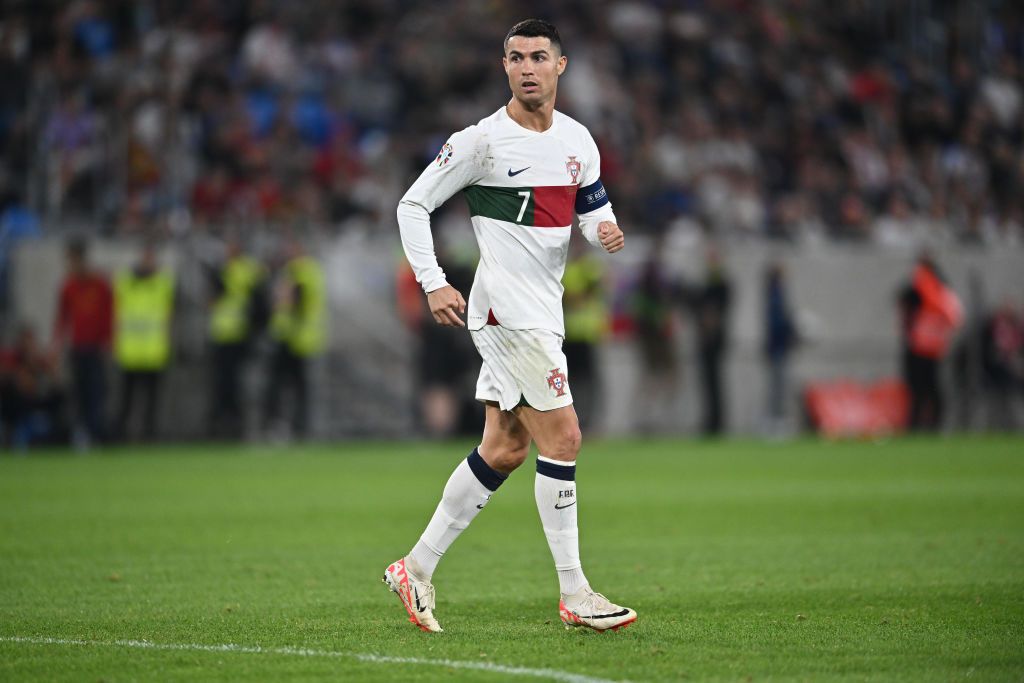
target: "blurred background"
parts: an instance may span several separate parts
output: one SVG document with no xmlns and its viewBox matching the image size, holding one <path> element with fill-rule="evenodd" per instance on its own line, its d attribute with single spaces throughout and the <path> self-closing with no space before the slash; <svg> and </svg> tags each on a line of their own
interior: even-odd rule
<svg viewBox="0 0 1024 683">
<path fill-rule="evenodd" d="M 603 179 L 628 240 L 625 252 L 607 258 L 575 235 L 564 282 L 570 383 L 587 434 L 739 434 L 786 438 L 812 429 L 833 436 L 885 435 L 906 430 L 1020 430 L 1024 414 L 1024 5 L 1007 0 L 716 0 L 567 2 L 171 0 L 3 1 L 0 5 L 0 433 L 6 447 L 206 439 L 264 441 L 474 434 L 483 414 L 471 395 L 480 363 L 467 333 L 436 328 L 399 248 L 396 202 L 450 134 L 492 113 L 510 97 L 500 61 L 502 38 L 514 22 L 535 15 L 557 23 L 569 61 L 556 106 L 588 126 L 601 149 Z M 438 253 L 452 283 L 468 295 L 477 255 L 465 203 L 457 196 L 432 216 Z"/>
</svg>

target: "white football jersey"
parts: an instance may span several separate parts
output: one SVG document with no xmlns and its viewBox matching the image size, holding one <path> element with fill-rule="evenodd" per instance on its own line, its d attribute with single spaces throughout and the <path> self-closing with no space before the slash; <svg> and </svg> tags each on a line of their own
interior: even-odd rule
<svg viewBox="0 0 1024 683">
<path fill-rule="evenodd" d="M 401 200 L 398 209 L 399 226 L 407 258 L 426 293 L 447 285 L 434 253 L 428 215 L 460 189 L 467 199 L 480 252 L 480 261 L 468 303 L 468 327 L 475 331 L 490 322 L 511 329 L 545 329 L 564 336 L 561 280 L 565 267 L 574 213 L 579 214 L 581 227 L 588 240 L 597 245 L 597 225 L 602 221 L 616 221 L 600 179 L 600 155 L 586 127 L 555 110 L 551 127 L 543 132 L 530 131 L 510 119 L 504 106 L 494 114 L 453 135 Z"/>
</svg>

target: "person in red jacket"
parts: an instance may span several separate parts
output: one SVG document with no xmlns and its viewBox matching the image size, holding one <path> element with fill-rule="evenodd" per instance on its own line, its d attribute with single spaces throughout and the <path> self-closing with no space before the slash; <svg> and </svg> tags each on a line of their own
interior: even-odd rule
<svg viewBox="0 0 1024 683">
<path fill-rule="evenodd" d="M 113 303 L 112 290 L 106 277 L 89 266 L 86 242 L 79 240 L 69 242 L 66 252 L 68 271 L 60 290 L 57 315 L 54 328 L 54 342 L 59 350 L 66 350 L 72 371 L 75 409 L 75 446 L 86 447 L 92 442 L 103 441 L 106 436 L 105 412 L 106 394 L 106 365 L 112 337 Z"/>
<path fill-rule="evenodd" d="M 901 295 L 904 376 L 911 396 L 910 425 L 911 430 L 937 430 L 941 426 L 944 402 L 939 379 L 940 362 L 947 356 L 952 341 L 963 320 L 963 308 L 957 295 L 943 280 L 929 255 L 925 254 L 919 258 L 910 282 Z"/>
</svg>

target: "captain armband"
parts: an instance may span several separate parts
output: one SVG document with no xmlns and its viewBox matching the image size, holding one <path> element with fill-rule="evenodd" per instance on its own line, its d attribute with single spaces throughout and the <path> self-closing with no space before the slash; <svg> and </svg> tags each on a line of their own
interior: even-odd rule
<svg viewBox="0 0 1024 683">
<path fill-rule="evenodd" d="M 577 214 L 582 215 L 591 212 L 608 204 L 609 201 L 606 190 L 599 179 L 592 184 L 579 188 L 576 194 L 575 205 L 575 210 Z"/>
</svg>

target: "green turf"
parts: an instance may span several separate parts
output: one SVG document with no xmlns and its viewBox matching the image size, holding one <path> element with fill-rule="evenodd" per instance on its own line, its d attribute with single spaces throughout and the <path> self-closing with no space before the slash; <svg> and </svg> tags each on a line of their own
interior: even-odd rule
<svg viewBox="0 0 1024 683">
<path fill-rule="evenodd" d="M 215 448 L 164 449 L 71 455 L 0 456 L 0 680 L 509 680 L 512 675 L 442 666 L 275 653 L 142 650 L 108 644 L 129 638 L 157 643 L 286 647 L 538 668 L 616 680 L 1024 680 L 1024 440 L 1015 437 L 832 444 L 809 441 L 790 444 L 613 441 L 586 444 L 578 471 L 583 559 L 593 586 L 639 611 L 639 623 L 620 633 L 565 632 L 557 619 L 557 584 L 534 506 L 532 467 L 515 474 L 451 550 L 435 576 L 443 635 L 424 635 L 407 623 L 399 603 L 379 582 L 383 567 L 409 549 L 430 516 L 448 473 L 469 448 L 466 444 L 361 444 L 270 450 Z M 83 640 L 104 644 L 13 642 L 11 637 Z"/>
</svg>

